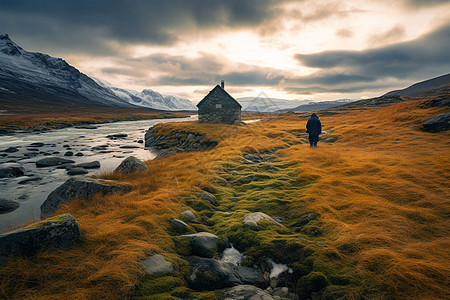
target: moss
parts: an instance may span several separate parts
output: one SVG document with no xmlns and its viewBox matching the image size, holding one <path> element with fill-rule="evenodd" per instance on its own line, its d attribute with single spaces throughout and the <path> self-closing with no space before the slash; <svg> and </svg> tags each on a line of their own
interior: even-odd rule
<svg viewBox="0 0 450 300">
<path fill-rule="evenodd" d="M 67 213 L 65 214 L 63 214 L 48 218 L 44 220 L 39 222 L 33 223 L 24 227 L 24 229 L 41 228 L 49 226 L 55 223 L 61 223 L 71 221 L 74 219 L 70 218 L 71 215 Z"/>
<path fill-rule="evenodd" d="M 162 294 L 166 294 L 177 287 L 181 287 L 186 286 L 184 282 L 181 278 L 170 276 L 155 276 L 145 275 L 138 286 L 137 286 L 135 291 L 132 297 L 148 297 L 154 295 Z M 171 296 L 167 295 L 168 298 L 162 298 L 165 299 L 172 299 Z"/>
<path fill-rule="evenodd" d="M 185 256 L 188 256 L 192 254 L 192 248 L 189 239 L 176 236 L 178 237 L 173 237 L 172 239 L 174 243 L 174 249 L 177 254 Z"/>
<path fill-rule="evenodd" d="M 311 294 L 319 292 L 323 289 L 328 285 L 328 280 L 326 276 L 322 273 L 318 272 L 312 272 L 307 275 L 300 278 L 297 284 L 297 292 L 301 300 L 302 299 L 307 299 L 311 297 Z"/>
</svg>

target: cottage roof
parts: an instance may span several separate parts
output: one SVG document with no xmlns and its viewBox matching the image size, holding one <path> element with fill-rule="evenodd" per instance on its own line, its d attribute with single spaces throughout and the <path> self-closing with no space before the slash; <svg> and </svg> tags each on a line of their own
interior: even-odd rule
<svg viewBox="0 0 450 300">
<path fill-rule="evenodd" d="M 229 99 L 229 100 L 234 102 L 235 103 L 241 108 L 242 108 L 241 104 L 238 102 L 230 95 L 219 85 L 217 85 L 197 104 L 197 107 L 199 107 L 206 101 L 207 101 L 211 94 L 216 93 L 222 94 L 223 95 L 225 99 Z"/>
</svg>

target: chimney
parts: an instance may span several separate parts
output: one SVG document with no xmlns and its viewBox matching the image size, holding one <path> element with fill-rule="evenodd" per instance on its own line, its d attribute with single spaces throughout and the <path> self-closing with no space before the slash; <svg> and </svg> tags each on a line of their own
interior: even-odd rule
<svg viewBox="0 0 450 300">
<path fill-rule="evenodd" d="M 224 89 L 224 80 L 221 80 L 221 88 Z"/>
</svg>

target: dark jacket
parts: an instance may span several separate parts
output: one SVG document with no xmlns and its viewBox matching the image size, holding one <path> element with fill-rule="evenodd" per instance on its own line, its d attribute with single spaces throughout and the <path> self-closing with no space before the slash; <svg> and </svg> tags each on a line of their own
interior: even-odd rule
<svg viewBox="0 0 450 300">
<path fill-rule="evenodd" d="M 322 128 L 321 123 L 318 117 L 316 116 L 312 116 L 308 121 L 306 125 L 307 131 L 308 132 L 310 136 L 317 136 L 321 134 L 322 132 Z"/>
</svg>

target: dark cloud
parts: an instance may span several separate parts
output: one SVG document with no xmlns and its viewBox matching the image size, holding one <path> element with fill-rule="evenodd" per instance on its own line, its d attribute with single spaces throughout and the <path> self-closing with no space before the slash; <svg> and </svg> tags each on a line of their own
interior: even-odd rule
<svg viewBox="0 0 450 300">
<path fill-rule="evenodd" d="M 280 81 L 284 78 L 283 72 L 280 70 L 242 63 L 233 62 L 222 56 L 205 53 L 201 53 L 200 57 L 189 57 L 177 55 L 171 55 L 164 53 L 158 53 L 147 56 L 119 61 L 115 64 L 121 67 L 108 67 L 101 70 L 107 74 L 128 75 L 138 81 L 146 77 L 145 72 L 152 74 L 153 79 L 145 79 L 147 84 L 156 85 L 170 85 L 174 86 L 185 85 L 208 85 L 217 84 L 221 79 L 234 86 L 263 86 L 278 85 Z M 134 74 L 133 70 L 142 70 Z"/>
<path fill-rule="evenodd" d="M 435 5 L 449 3 L 450 1 L 448 0 L 405 0 L 408 6 L 417 7 L 434 6 Z"/>
<path fill-rule="evenodd" d="M 24 1 L 2 1 L 2 11 L 0 21 L 0 28 L 13 35 L 41 33 L 48 36 L 47 40 L 58 38 L 63 38 L 63 32 L 69 39 L 74 35 L 77 42 L 83 41 L 78 34 L 80 30 L 84 35 L 94 34 L 98 38 L 117 40 L 123 43 L 150 43 L 164 45 L 172 44 L 181 38 L 184 34 L 201 29 L 218 28 L 235 28 L 256 26 L 270 20 L 279 12 L 278 7 L 280 1 L 270 0 L 229 0 L 225 1 L 217 0 L 137 0 L 133 1 L 113 0 L 88 0 L 66 1 L 55 0 L 37 1 L 32 0 Z M 85 41 L 90 41 L 88 37 Z"/>
<path fill-rule="evenodd" d="M 416 40 L 364 51 L 329 51 L 313 54 L 299 54 L 294 57 L 304 66 L 321 69 L 310 77 L 304 77 L 286 80 L 286 84 L 309 84 L 313 86 L 327 85 L 327 89 L 339 92 L 344 92 L 350 90 L 361 90 L 365 87 L 371 87 L 371 82 L 396 80 L 398 81 L 422 79 L 448 73 L 450 69 L 450 39 L 450 24 L 433 33 Z M 343 84 L 349 84 L 350 86 L 342 88 Z"/>
</svg>

